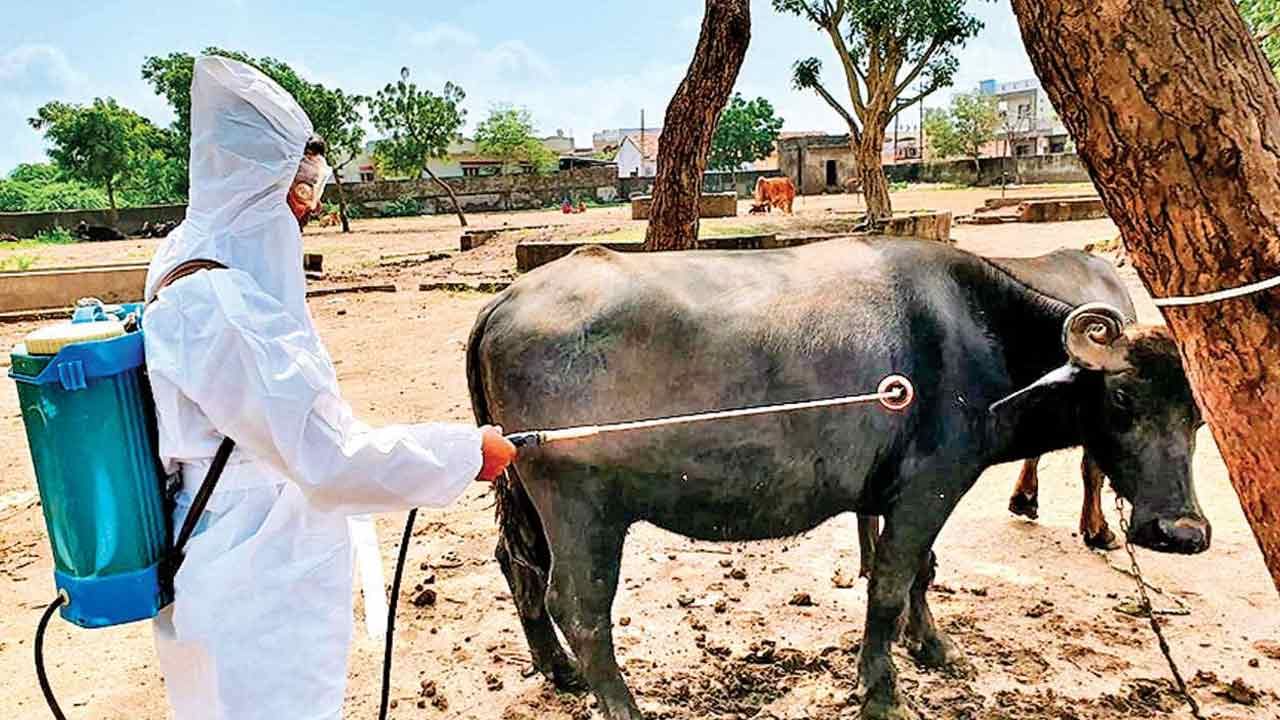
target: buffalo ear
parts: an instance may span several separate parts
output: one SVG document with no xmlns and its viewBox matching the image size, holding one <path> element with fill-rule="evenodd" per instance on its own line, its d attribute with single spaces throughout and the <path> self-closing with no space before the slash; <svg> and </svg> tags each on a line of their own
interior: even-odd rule
<svg viewBox="0 0 1280 720">
<path fill-rule="evenodd" d="M 1065 394 L 1075 383 L 1083 370 L 1076 365 L 1070 362 L 1042 376 L 1030 385 L 1003 398 L 990 406 L 988 412 L 991 419 L 1006 427 L 1016 426 L 1020 419 L 1034 415 L 1051 404 L 1058 405 L 1066 401 Z"/>
</svg>

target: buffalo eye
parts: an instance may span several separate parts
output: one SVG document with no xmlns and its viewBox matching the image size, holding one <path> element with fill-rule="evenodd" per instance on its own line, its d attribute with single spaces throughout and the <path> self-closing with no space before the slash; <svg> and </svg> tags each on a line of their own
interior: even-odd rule
<svg viewBox="0 0 1280 720">
<path fill-rule="evenodd" d="M 1112 393 L 1113 403 L 1117 409 L 1128 411 L 1132 410 L 1133 404 L 1133 398 L 1129 393 L 1122 389 L 1115 389 Z"/>
</svg>

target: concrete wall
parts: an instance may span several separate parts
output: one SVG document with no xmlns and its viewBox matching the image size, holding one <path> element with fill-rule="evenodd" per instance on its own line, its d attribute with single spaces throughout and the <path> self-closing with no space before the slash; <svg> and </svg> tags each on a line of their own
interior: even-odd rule
<svg viewBox="0 0 1280 720">
<path fill-rule="evenodd" d="M 617 200 L 618 190 L 616 166 L 607 165 L 539 175 L 517 175 L 452 178 L 442 179 L 454 190 L 465 212 L 539 208 L 557 205 L 570 195 L 591 194 L 603 203 Z M 344 186 L 347 202 L 364 213 L 376 215 L 390 201 L 408 197 L 420 201 L 426 214 L 452 213 L 452 206 L 446 193 L 432 180 L 407 180 L 403 181 L 384 181 Z M 326 202 L 336 202 L 336 188 L 330 184 L 323 195 Z"/>
<path fill-rule="evenodd" d="M 890 181 L 903 182 L 939 182 L 986 186 L 999 185 L 1002 174 L 1007 172 L 1010 184 L 1016 181 L 1022 184 L 1089 182 L 1090 177 L 1076 154 L 1072 153 L 1015 158 L 983 158 L 979 160 L 980 171 L 975 171 L 972 160 L 960 160 L 940 162 L 890 165 L 884 167 Z"/>
<path fill-rule="evenodd" d="M 703 193 L 700 197 L 699 218 L 716 218 L 735 217 L 737 213 L 737 196 L 732 192 L 725 193 Z M 653 202 L 652 196 L 636 196 L 631 199 L 632 220 L 648 220 L 650 216 Z"/>
<path fill-rule="evenodd" d="M 702 193 L 718 193 L 736 191 L 740 199 L 752 197 L 757 179 L 761 177 L 777 177 L 783 174 L 778 170 L 753 170 L 751 171 L 739 171 L 736 175 L 736 189 L 734 185 L 734 174 L 726 172 L 708 172 L 704 174 Z M 652 195 L 655 178 L 651 176 L 644 177 L 627 177 L 618 179 L 620 199 L 627 199 L 640 195 Z"/>
<path fill-rule="evenodd" d="M 73 210 L 65 211 L 14 213 L 0 213 L 0 234 L 10 234 L 20 238 L 30 238 L 41 232 L 60 227 L 71 231 L 82 220 L 91 225 L 107 225 L 108 210 Z M 144 222 L 179 221 L 185 217 L 186 205 L 163 205 L 119 209 L 118 229 L 127 234 L 138 233 Z"/>
</svg>

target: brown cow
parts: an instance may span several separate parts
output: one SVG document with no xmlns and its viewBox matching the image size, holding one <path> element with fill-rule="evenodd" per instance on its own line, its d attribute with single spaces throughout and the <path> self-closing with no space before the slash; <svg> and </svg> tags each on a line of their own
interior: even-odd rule
<svg viewBox="0 0 1280 720">
<path fill-rule="evenodd" d="M 754 192 L 754 196 L 757 203 L 767 203 L 773 207 L 778 208 L 788 214 L 793 214 L 793 202 L 796 195 L 796 188 L 789 177 L 772 178 L 760 177 L 757 181 Z"/>
</svg>

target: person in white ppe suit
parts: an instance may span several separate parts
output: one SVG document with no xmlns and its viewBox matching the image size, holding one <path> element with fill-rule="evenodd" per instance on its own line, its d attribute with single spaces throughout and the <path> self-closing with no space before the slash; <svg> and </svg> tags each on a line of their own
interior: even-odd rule
<svg viewBox="0 0 1280 720">
<path fill-rule="evenodd" d="M 475 479 L 493 479 L 516 454 L 499 429 L 435 423 L 372 428 L 356 420 L 340 393 L 333 364 L 314 327 L 306 305 L 299 217 L 316 208 L 327 170 L 322 157 L 304 153 L 314 130 L 294 98 L 255 68 L 228 59 L 207 57 L 196 61 L 192 91 L 190 197 L 186 220 L 161 244 L 149 269 L 144 325 L 147 363 L 157 410 L 161 459 L 183 477 L 174 524 L 179 527 L 223 437 L 237 443 L 175 578 L 175 601 L 155 622 L 156 643 L 170 703 L 178 720 L 325 720 L 341 717 L 353 620 L 353 552 L 348 520 L 357 514 L 450 504 Z M 217 261 L 228 268 L 200 271 L 160 288 L 163 277 L 193 258 Z"/>
</svg>

